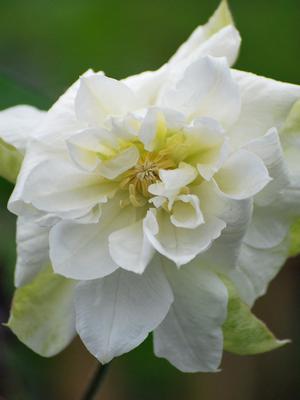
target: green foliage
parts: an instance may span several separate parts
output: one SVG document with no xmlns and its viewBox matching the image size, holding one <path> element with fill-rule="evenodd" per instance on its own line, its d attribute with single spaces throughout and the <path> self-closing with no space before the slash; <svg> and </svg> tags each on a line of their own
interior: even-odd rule
<svg viewBox="0 0 300 400">
<path fill-rule="evenodd" d="M 277 340 L 264 323 L 254 316 L 249 308 L 240 298 L 233 284 L 226 278 L 222 276 L 222 279 L 227 288 L 229 296 L 228 307 L 228 313 L 227 318 L 223 326 L 224 342 L 224 350 L 241 355 L 252 355 L 266 352 L 281 347 L 290 341 L 286 340 Z"/>
</svg>

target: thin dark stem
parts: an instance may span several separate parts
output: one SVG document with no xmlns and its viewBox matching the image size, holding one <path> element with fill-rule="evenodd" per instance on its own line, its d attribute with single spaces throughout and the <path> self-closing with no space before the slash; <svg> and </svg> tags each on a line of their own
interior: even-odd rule
<svg viewBox="0 0 300 400">
<path fill-rule="evenodd" d="M 82 400 L 94 400 L 96 395 L 100 389 L 106 375 L 109 365 L 110 364 L 106 364 L 104 365 L 99 365 L 83 397 L 82 396 Z"/>
</svg>

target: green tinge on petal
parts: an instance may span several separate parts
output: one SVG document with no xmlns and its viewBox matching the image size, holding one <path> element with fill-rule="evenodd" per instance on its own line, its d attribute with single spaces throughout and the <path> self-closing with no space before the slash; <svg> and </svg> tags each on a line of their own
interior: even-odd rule
<svg viewBox="0 0 300 400">
<path fill-rule="evenodd" d="M 289 256 L 298 256 L 296 255 L 300 254 L 300 219 L 299 219 L 291 226 L 290 233 L 290 241 Z"/>
<path fill-rule="evenodd" d="M 16 148 L 0 139 L 0 176 L 8 180 L 13 183 L 15 183 L 22 163 L 23 157 L 22 155 Z"/>
<path fill-rule="evenodd" d="M 253 315 L 250 309 L 240 298 L 232 282 L 223 276 L 221 278 L 226 286 L 227 288 L 229 297 L 228 302 L 228 313 L 226 321 L 223 325 L 224 345 L 224 350 L 241 355 L 252 355 L 267 352 L 280 347 L 290 342 L 287 340 L 277 340 L 265 324 Z"/>
<path fill-rule="evenodd" d="M 219 6 L 215 12 L 210 19 L 207 25 L 206 24 L 207 34 L 209 36 L 211 36 L 216 33 L 223 28 L 228 25 L 234 25 L 233 17 L 232 16 L 227 0 L 222 0 Z"/>
<path fill-rule="evenodd" d="M 293 105 L 289 113 L 282 129 L 282 133 L 285 134 L 290 135 L 297 134 L 295 135 L 300 135 L 300 99 L 293 104 Z"/>
<path fill-rule="evenodd" d="M 73 301 L 73 291 L 77 281 L 68 280 L 60 276 L 53 273 L 50 267 L 41 271 L 34 281 L 28 285 L 17 289 L 14 296 L 11 313 L 7 326 L 13 331 L 20 340 L 35 352 L 45 357 L 50 357 L 56 354 L 65 348 L 73 338 L 75 334 L 75 315 Z"/>
</svg>

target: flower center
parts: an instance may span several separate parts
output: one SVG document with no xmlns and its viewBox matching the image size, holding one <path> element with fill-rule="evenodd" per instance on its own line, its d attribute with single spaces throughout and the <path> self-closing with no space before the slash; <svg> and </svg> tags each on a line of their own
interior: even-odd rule
<svg viewBox="0 0 300 400">
<path fill-rule="evenodd" d="M 120 206 L 125 206 L 131 203 L 134 207 L 142 207 L 147 203 L 147 199 L 152 196 L 148 191 L 148 186 L 160 180 L 159 175 L 159 169 L 171 169 L 176 167 L 174 161 L 167 156 L 166 152 L 160 151 L 159 153 L 151 152 L 145 152 L 139 159 L 136 165 L 127 171 L 124 175 L 120 183 L 120 188 L 129 190 L 129 196 L 128 200 L 122 201 Z"/>
</svg>

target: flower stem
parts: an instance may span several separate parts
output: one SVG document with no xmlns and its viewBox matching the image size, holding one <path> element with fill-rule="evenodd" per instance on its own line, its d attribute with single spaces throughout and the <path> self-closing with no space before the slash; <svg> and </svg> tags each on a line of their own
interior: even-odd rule
<svg viewBox="0 0 300 400">
<path fill-rule="evenodd" d="M 95 400 L 96 395 L 100 389 L 106 375 L 109 365 L 110 364 L 106 364 L 104 365 L 100 365 L 98 366 L 96 371 L 83 397 L 82 396 L 82 400 Z"/>
</svg>

